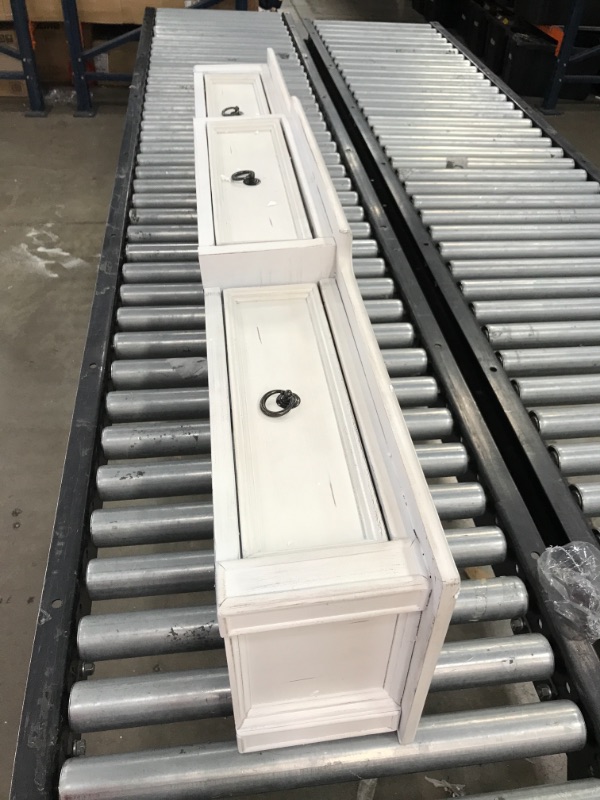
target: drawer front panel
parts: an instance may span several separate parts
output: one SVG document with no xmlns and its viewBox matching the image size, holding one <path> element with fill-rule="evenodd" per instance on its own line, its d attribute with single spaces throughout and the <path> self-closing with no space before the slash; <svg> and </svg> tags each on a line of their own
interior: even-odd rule
<svg viewBox="0 0 600 800">
<path fill-rule="evenodd" d="M 253 116 L 268 115 L 270 112 L 261 77 L 258 73 L 209 73 L 204 75 L 204 82 L 207 116 L 212 117 L 220 117 L 226 109 L 238 108 L 241 116 Z"/>
<path fill-rule="evenodd" d="M 396 626 L 404 627 L 406 615 L 390 615 L 344 621 L 278 631 L 276 635 L 268 632 L 246 637 L 243 646 L 249 670 L 254 677 L 250 689 L 252 705 L 301 702 L 309 708 L 331 703 L 345 693 L 355 701 L 362 692 L 381 690 L 385 682 L 387 664 Z"/>
<path fill-rule="evenodd" d="M 244 557 L 386 539 L 386 533 L 317 285 L 309 284 L 248 289 L 230 289 L 223 292 L 242 550 Z M 279 418 L 268 417 L 260 408 L 260 400 L 270 389 L 290 389 L 300 397 L 300 405 Z M 272 397 L 266 408 L 279 410 Z"/>
<path fill-rule="evenodd" d="M 215 238 L 216 245 L 226 245 L 306 239 L 313 238 L 280 121 L 276 118 L 246 119 L 238 117 L 227 120 L 208 120 L 207 127 Z M 242 180 L 233 180 L 232 175 L 241 171 L 253 171 L 260 183 L 250 186 Z"/>
</svg>

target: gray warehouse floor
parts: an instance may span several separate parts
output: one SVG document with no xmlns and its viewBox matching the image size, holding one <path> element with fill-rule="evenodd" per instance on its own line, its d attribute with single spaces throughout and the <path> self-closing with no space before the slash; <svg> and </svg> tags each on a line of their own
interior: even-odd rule
<svg viewBox="0 0 600 800">
<path fill-rule="evenodd" d="M 0 521 L 0 797 L 7 797 L 18 724 L 45 565 L 96 272 L 119 148 L 126 102 L 121 94 L 109 90 L 95 119 L 75 119 L 69 106 L 57 106 L 46 119 L 25 118 L 20 104 L 0 98 L 0 208 L 1 212 L 0 291 Z M 482 766 L 430 774 L 429 778 L 467 785 L 467 793 L 564 779 L 564 758 L 558 757 L 506 765 Z M 412 21 L 420 19 L 403 1 L 370 3 L 359 0 L 293 0 L 301 16 Z M 552 118 L 552 123 L 571 138 L 577 148 L 600 165 L 600 103 L 561 103 L 564 115 Z M 449 797 L 448 791 L 421 776 L 380 780 L 375 800 Z M 357 798 L 357 783 L 334 788 L 288 792 L 290 798 Z M 452 697 L 435 697 L 435 710 L 457 707 Z M 506 690 L 484 690 L 488 705 L 494 691 L 500 704 L 506 701 Z M 461 699 L 473 708 L 481 703 L 482 691 Z M 135 732 L 122 732 L 128 747 L 136 748 Z M 358 796 L 367 799 L 374 787 L 362 784 Z M 532 687 L 520 687 L 516 690 L 534 699 Z M 142 746 L 153 746 L 146 732 Z"/>
</svg>

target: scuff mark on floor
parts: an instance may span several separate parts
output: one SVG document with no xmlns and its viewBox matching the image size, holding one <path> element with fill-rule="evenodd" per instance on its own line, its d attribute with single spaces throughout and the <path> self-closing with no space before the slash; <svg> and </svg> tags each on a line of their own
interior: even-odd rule
<svg viewBox="0 0 600 800">
<path fill-rule="evenodd" d="M 57 266 L 67 270 L 89 266 L 88 262 L 74 255 L 57 245 L 60 237 L 50 229 L 54 223 L 46 223 L 41 229 L 33 228 L 26 233 L 24 242 L 13 248 L 13 252 L 18 258 L 21 266 L 26 267 L 48 278 L 58 278 L 59 274 L 55 271 Z"/>
<path fill-rule="evenodd" d="M 49 264 L 54 263 L 53 259 L 49 260 L 45 260 L 31 251 L 27 242 L 24 242 L 19 245 L 12 248 L 14 254 L 20 258 L 21 266 L 25 266 L 40 274 L 50 278 L 58 278 L 58 274 L 49 269 Z"/>
<path fill-rule="evenodd" d="M 69 269 L 87 266 L 87 262 L 80 258 L 76 257 L 59 247 L 48 248 L 43 246 L 37 246 L 37 252 L 47 254 L 54 262 L 58 262 L 64 268 Z"/>
</svg>

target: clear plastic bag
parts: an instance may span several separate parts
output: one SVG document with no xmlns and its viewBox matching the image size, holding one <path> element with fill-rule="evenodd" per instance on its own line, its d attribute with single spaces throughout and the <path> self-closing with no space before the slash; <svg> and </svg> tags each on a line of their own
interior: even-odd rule
<svg viewBox="0 0 600 800">
<path fill-rule="evenodd" d="M 583 542 L 572 542 L 565 546 L 548 548 L 538 559 L 538 567 L 540 578 L 550 600 L 558 614 L 570 621 L 578 635 L 592 642 L 600 639 L 600 550 L 590 544 Z"/>
</svg>

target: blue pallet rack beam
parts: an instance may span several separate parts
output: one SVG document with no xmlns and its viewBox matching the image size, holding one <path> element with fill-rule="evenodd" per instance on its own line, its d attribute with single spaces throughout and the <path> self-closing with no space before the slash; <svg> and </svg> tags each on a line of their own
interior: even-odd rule
<svg viewBox="0 0 600 800">
<path fill-rule="evenodd" d="M 541 107 L 542 111 L 549 113 L 555 112 L 561 88 L 564 82 L 575 83 L 600 83 L 600 75 L 566 75 L 569 65 L 583 61 L 600 52 L 600 44 L 573 54 L 576 38 L 581 26 L 586 0 L 574 0 L 568 21 L 565 27 L 564 36 L 557 59 L 551 81 Z"/>
<path fill-rule="evenodd" d="M 0 45 L 0 53 L 21 62 L 21 69 L 0 71 L 0 80 L 25 80 L 28 94 L 30 109 L 27 115 L 36 116 L 46 116 L 46 109 L 38 75 L 25 0 L 11 0 L 11 7 L 18 49 Z"/>
<path fill-rule="evenodd" d="M 88 70 L 87 64 L 98 55 L 105 53 L 132 41 L 139 41 L 141 27 L 136 28 L 101 44 L 88 49 L 84 49 L 76 0 L 61 0 L 66 34 L 68 43 L 73 74 L 73 80 L 76 96 L 76 116 L 93 116 L 95 112 L 93 107 L 89 84 L 97 81 L 130 82 L 132 78 L 131 74 L 125 73 L 111 73 Z M 195 9 L 206 9 L 211 8 L 219 4 L 220 0 L 198 0 L 189 7 Z M 247 0 L 235 0 L 235 10 L 247 10 L 248 5 Z"/>
</svg>

